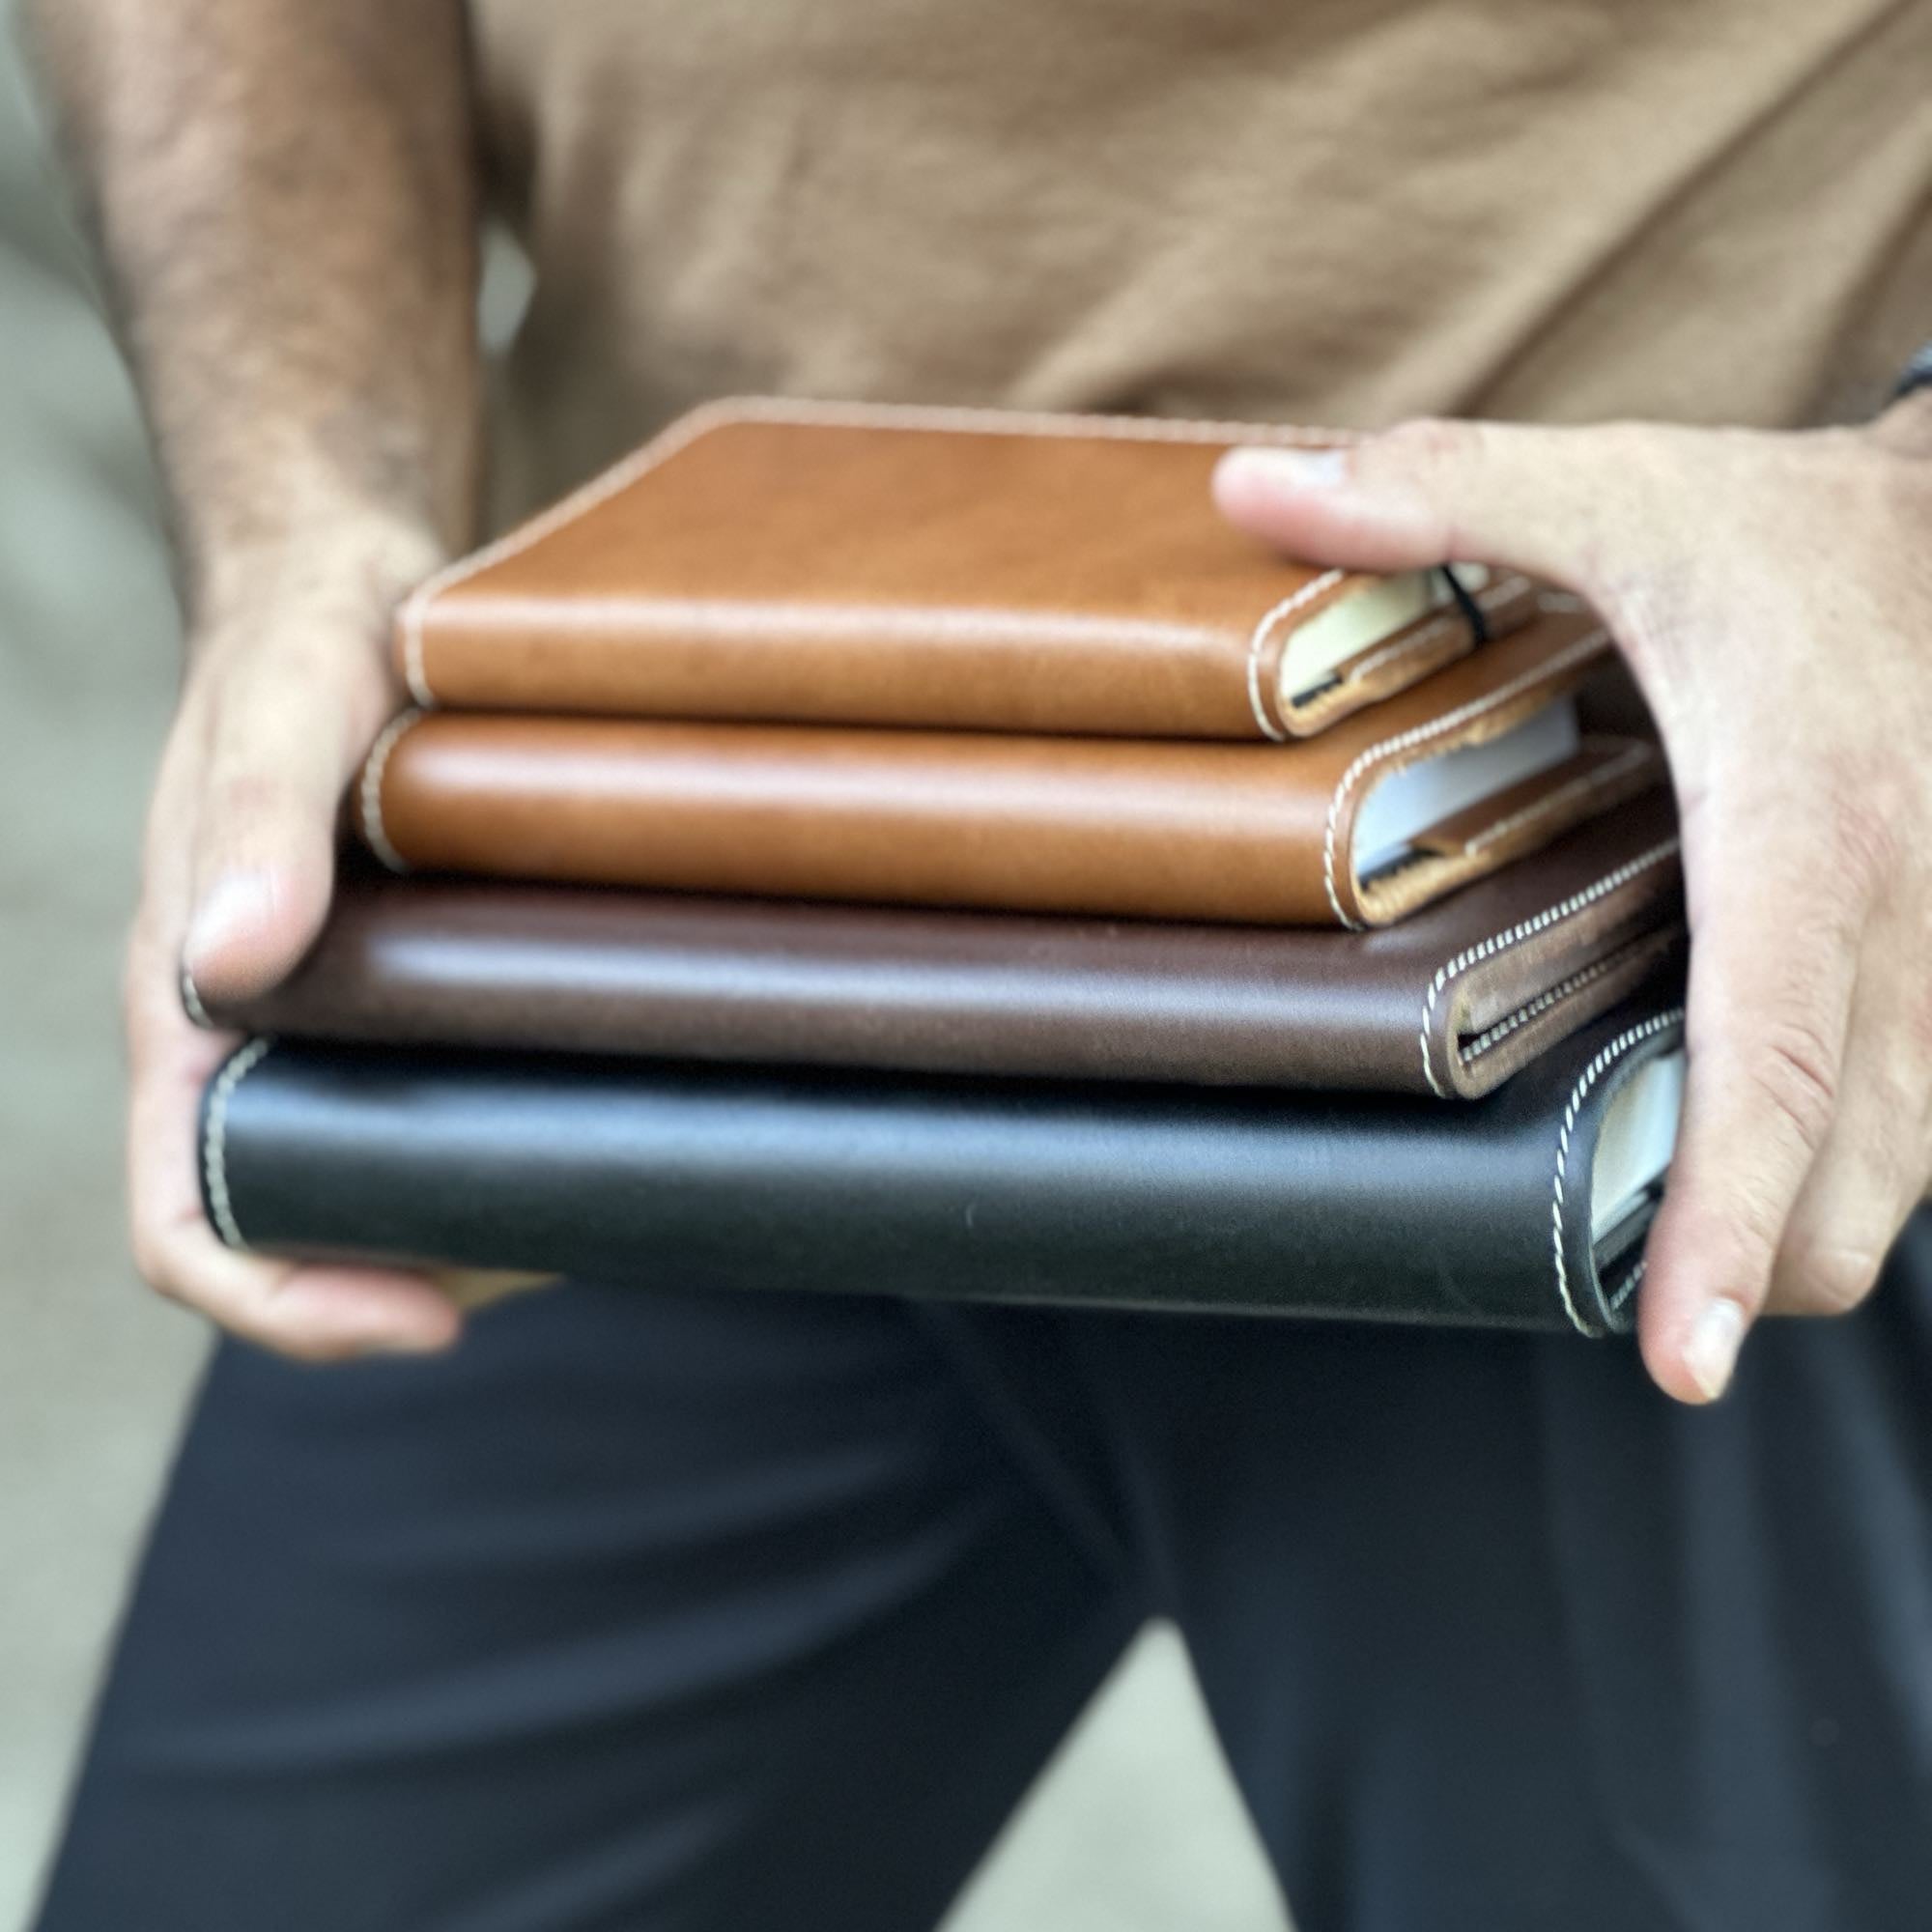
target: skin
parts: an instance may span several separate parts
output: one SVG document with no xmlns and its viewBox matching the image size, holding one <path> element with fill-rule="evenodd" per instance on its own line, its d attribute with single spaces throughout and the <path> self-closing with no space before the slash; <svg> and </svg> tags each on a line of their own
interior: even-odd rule
<svg viewBox="0 0 1932 1932">
<path fill-rule="evenodd" d="M 472 540 L 477 450 L 476 183 L 462 0 L 28 0 L 27 21 L 110 277 L 120 333 L 135 369 L 169 500 L 185 618 L 186 670 L 148 811 L 142 894 L 128 951 L 124 999 L 129 1060 L 128 1175 L 133 1255 L 150 1284 L 260 1344 L 310 1360 L 446 1347 L 462 1322 L 452 1299 L 413 1273 L 281 1264 L 228 1251 L 199 1208 L 193 1135 L 197 1090 L 235 1041 L 190 1024 L 179 996 L 183 961 L 209 997 L 247 995 L 283 976 L 320 928 L 331 887 L 337 806 L 353 769 L 401 698 L 384 642 L 392 606 L 413 582 Z"/>
<path fill-rule="evenodd" d="M 1569 429 L 1439 422 L 1408 423 L 1323 458 L 1260 450 L 1231 453 L 1216 474 L 1216 498 L 1232 520 L 1302 558 L 1387 570 L 1456 557 L 1521 568 L 1574 587 L 1604 613 L 1656 716 L 1679 792 L 1693 951 L 1687 1020 L 1690 1076 L 1679 1148 L 1650 1245 L 1638 1323 L 1644 1359 L 1662 1389 L 1693 1404 L 1722 1393 L 1748 1327 L 1762 1313 L 1841 1314 L 1870 1294 L 1887 1250 L 1932 1179 L 1932 396 L 1915 395 L 1864 429 L 1776 434 L 1626 424 Z"/>
<path fill-rule="evenodd" d="M 446 1347 L 462 1322 L 453 1299 L 421 1275 L 270 1263 L 225 1250 L 201 1217 L 191 1138 L 198 1090 L 233 1041 L 193 1029 L 179 1003 L 182 964 L 209 995 L 241 996 L 271 984 L 298 960 L 327 912 L 338 799 L 399 696 L 384 646 L 392 606 L 413 581 L 470 539 L 477 439 L 473 144 L 461 0 L 28 0 L 115 291 L 172 503 L 189 638 L 185 679 L 149 812 L 144 890 L 128 951 L 129 1180 L 134 1255 L 151 1284 L 260 1343 L 309 1360 Z M 1838 1313 L 1869 1293 L 1886 1249 L 1932 1177 L 1932 399 L 1913 399 L 1866 429 L 1779 435 L 1630 424 L 1569 429 L 1410 423 L 1326 457 L 1264 449 L 1231 454 L 1215 480 L 1225 514 L 1301 558 L 1376 569 L 1458 558 L 1521 567 L 1576 588 L 1605 612 L 1656 714 L 1679 785 L 1693 931 L 1690 1090 L 1679 1155 L 1653 1236 L 1640 1320 L 1644 1358 L 1661 1388 L 1690 1403 L 1720 1394 L 1748 1326 L 1762 1312 Z"/>
</svg>

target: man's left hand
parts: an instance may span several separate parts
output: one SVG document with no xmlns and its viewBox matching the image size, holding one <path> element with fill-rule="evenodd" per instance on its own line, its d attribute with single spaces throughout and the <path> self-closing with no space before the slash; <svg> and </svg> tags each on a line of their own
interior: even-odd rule
<svg viewBox="0 0 1932 1932">
<path fill-rule="evenodd" d="M 1302 559 L 1372 569 L 1415 568 L 1452 558 L 1517 567 L 1574 588 L 1601 611 L 1634 671 L 1664 740 L 1679 798 L 1693 947 L 1687 1027 L 1690 1068 L 1685 1117 L 1665 1200 L 1651 1235 L 1639 1326 L 1646 1365 L 1666 1393 L 1692 1403 L 1722 1393 L 1748 1327 L 1761 1313 L 1842 1313 L 1865 1299 L 1894 1236 L 1932 1182 L 1932 395 L 1919 394 L 1865 429 L 1777 434 L 1626 424 L 1569 429 L 1412 422 L 1333 452 L 1240 450 L 1223 460 L 1215 494 L 1228 517 Z"/>
</svg>

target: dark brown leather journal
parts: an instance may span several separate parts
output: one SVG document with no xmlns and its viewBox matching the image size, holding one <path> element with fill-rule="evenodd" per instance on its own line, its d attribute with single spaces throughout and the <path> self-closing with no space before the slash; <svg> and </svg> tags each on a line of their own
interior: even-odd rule
<svg viewBox="0 0 1932 1932">
<path fill-rule="evenodd" d="M 390 867 L 801 898 L 1263 923 L 1358 926 L 1384 925 L 1660 781 L 1663 766 L 1653 743 L 1581 735 L 1573 696 L 1595 669 L 1615 677 L 1606 632 L 1573 602 L 1321 735 L 1286 746 L 434 713 L 406 713 L 377 742 L 351 799 L 359 828 Z"/>
<path fill-rule="evenodd" d="M 1333 433 L 1155 420 L 748 401 L 706 407 L 560 504 L 431 581 L 403 608 L 398 661 L 418 704 L 469 709 L 1126 736 L 1278 740 L 1318 730 L 1413 683 L 1530 614 L 1535 589 L 1515 573 L 1420 571 L 1382 578 L 1289 562 L 1227 526 L 1210 503 L 1209 473 L 1233 442 L 1334 442 Z"/>
<path fill-rule="evenodd" d="M 1476 1098 L 1680 960 L 1684 942 L 1675 823 L 1666 793 L 1655 793 L 1391 929 L 1357 934 L 799 904 L 573 888 L 390 878 L 368 866 L 345 878 L 319 942 L 288 981 L 257 999 L 194 1011 L 205 1021 L 253 1032 L 349 1041 L 795 1064 L 926 1072 L 1349 1089 Z"/>
</svg>

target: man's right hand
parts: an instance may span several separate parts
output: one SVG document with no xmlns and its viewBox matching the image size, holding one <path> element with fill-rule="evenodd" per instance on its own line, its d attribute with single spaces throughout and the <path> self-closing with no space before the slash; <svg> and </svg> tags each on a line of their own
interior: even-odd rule
<svg viewBox="0 0 1932 1932">
<path fill-rule="evenodd" d="M 407 1272 L 270 1261 L 228 1248 L 208 1223 L 201 1206 L 196 1127 L 200 1092 L 236 1038 L 195 1027 L 183 1006 L 183 967 L 203 997 L 228 999 L 263 991 L 290 971 L 316 934 L 329 902 L 338 803 L 371 741 L 401 701 L 384 644 L 394 601 L 439 558 L 426 537 L 382 526 L 311 550 L 299 563 L 213 600 L 221 607 L 194 627 L 183 697 L 164 751 L 148 818 L 141 899 L 129 944 L 124 991 L 129 1054 L 129 1193 L 134 1256 L 151 1285 L 255 1343 L 308 1360 L 438 1350 L 455 1339 L 462 1318 L 424 1277 Z"/>
</svg>

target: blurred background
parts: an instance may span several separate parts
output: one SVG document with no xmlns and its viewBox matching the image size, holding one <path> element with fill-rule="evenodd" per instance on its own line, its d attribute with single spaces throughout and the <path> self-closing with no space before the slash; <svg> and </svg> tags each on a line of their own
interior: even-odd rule
<svg viewBox="0 0 1932 1932">
<path fill-rule="evenodd" d="M 121 1205 L 117 980 L 121 935 L 133 898 L 140 810 L 172 699 L 178 653 L 174 610 L 133 397 L 94 306 L 10 32 L 0 32 L 0 1932 L 25 1927 L 128 1577 L 204 1351 L 201 1324 L 140 1289 L 126 1254 Z M 1180 1647 L 1170 1631 L 1151 1629 L 1126 1660 L 948 1921 L 947 1932 L 1282 1932 L 1284 1915 L 1206 1722 Z"/>
</svg>

